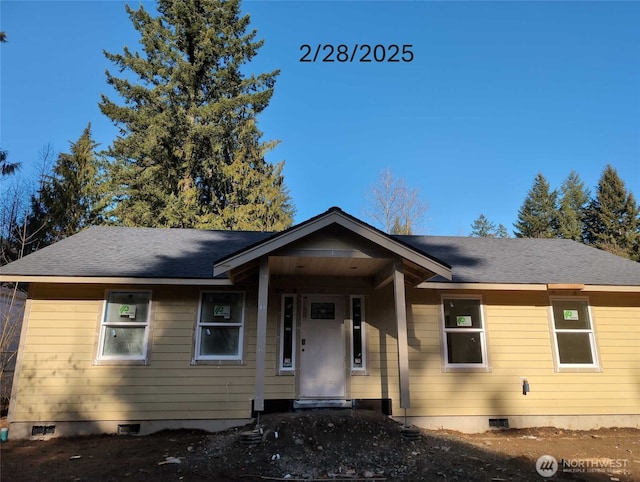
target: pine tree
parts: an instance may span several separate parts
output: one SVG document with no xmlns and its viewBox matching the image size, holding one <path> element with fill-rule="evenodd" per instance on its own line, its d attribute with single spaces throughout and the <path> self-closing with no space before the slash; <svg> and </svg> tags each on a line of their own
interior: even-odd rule
<svg viewBox="0 0 640 482">
<path fill-rule="evenodd" d="M 158 16 L 154 17 L 141 6 L 138 10 L 125 7 L 135 28 L 141 35 L 142 53 L 132 52 L 125 46 L 122 54 L 104 53 L 127 77 L 119 78 L 107 72 L 107 81 L 125 101 L 120 106 L 103 94 L 99 108 L 120 128 L 120 135 L 109 148 L 113 200 L 116 206 L 112 213 L 119 222 L 126 225 L 228 229 L 280 230 L 291 225 L 294 211 L 282 174 L 283 164 L 271 165 L 265 159 L 265 153 L 275 146 L 276 142 L 263 142 L 255 118 L 268 106 L 279 71 L 247 76 L 245 65 L 256 55 L 263 42 L 255 40 L 256 30 L 248 32 L 249 16 L 240 16 L 240 0 L 158 0 Z"/>
<path fill-rule="evenodd" d="M 495 224 L 491 223 L 483 214 L 479 214 L 481 215 L 473 222 L 472 227 L 471 237 L 494 237 L 496 228 Z"/>
<path fill-rule="evenodd" d="M 557 217 L 557 191 L 550 191 L 550 187 L 545 177 L 539 172 L 534 181 L 533 187 L 529 190 L 527 196 L 518 212 L 518 220 L 514 225 L 517 230 L 515 233 L 516 237 L 535 238 L 552 238 L 556 236 L 558 222 Z"/>
<path fill-rule="evenodd" d="M 71 143 L 70 153 L 61 153 L 58 157 L 51 173 L 42 177 L 37 193 L 31 198 L 31 213 L 29 223 L 29 232 L 36 240 L 34 249 L 39 249 L 78 232 L 89 225 L 102 223 L 106 200 L 102 190 L 100 162 L 95 153 L 98 145 L 91 137 L 91 125 L 89 124 L 75 143 Z"/>
<path fill-rule="evenodd" d="M 20 167 L 20 163 L 12 163 L 8 161 L 8 152 L 0 149 L 0 177 L 8 176 L 8 175 L 12 174 Z"/>
<path fill-rule="evenodd" d="M 557 236 L 563 238 L 578 241 L 582 241 L 585 211 L 589 198 L 589 193 L 576 171 L 572 170 L 561 186 L 561 196 L 558 217 L 558 223 Z"/>
<path fill-rule="evenodd" d="M 502 224 L 499 224 L 495 232 L 495 237 L 500 238 L 509 238 L 510 236 L 508 232 L 506 227 Z"/>
<path fill-rule="evenodd" d="M 473 222 L 472 227 L 471 237 L 481 237 L 504 238 L 508 238 L 509 235 L 505 226 L 500 223 L 496 228 L 496 225 L 488 220 L 484 214 L 480 214 L 480 216 Z"/>
<path fill-rule="evenodd" d="M 8 152 L 0 149 L 0 177 L 9 175 L 13 173 L 20 167 L 20 163 L 10 163 L 8 160 Z M 6 33 L 4 31 L 0 31 L 0 43 L 6 43 L 7 41 Z"/>
<path fill-rule="evenodd" d="M 585 218 L 584 237 L 586 243 L 615 254 L 637 260 L 640 249 L 640 210 L 632 193 L 627 191 L 624 183 L 616 171 L 611 165 L 607 165 L 602 174 L 596 189 L 595 197 L 591 200 L 587 209 Z"/>
</svg>

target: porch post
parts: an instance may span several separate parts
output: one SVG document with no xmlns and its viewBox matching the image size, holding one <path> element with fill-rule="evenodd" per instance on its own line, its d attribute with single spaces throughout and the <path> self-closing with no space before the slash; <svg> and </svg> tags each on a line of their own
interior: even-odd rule
<svg viewBox="0 0 640 482">
<path fill-rule="evenodd" d="M 395 262 L 393 279 L 394 285 L 395 311 L 397 326 L 398 361 L 399 371 L 400 395 L 400 408 L 410 408 L 409 370 L 407 325 L 405 292 L 404 273 L 402 260 L 396 258 Z"/>
<path fill-rule="evenodd" d="M 266 256 L 261 259 L 260 263 L 258 293 L 257 333 L 256 345 L 255 386 L 254 411 L 260 412 L 264 411 L 264 387 L 265 365 L 266 335 L 267 318 L 268 296 L 269 274 L 268 257 Z"/>
</svg>

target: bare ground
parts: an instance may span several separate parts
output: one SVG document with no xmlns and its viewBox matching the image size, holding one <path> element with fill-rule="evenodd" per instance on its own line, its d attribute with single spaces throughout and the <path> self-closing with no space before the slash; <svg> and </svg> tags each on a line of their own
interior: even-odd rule
<svg viewBox="0 0 640 482">
<path fill-rule="evenodd" d="M 595 431 L 570 431 L 547 428 L 519 430 L 499 430 L 471 435 L 448 431 L 419 431 L 417 440 L 408 440 L 401 424 L 373 412 L 339 410 L 266 415 L 260 419 L 262 435 L 246 434 L 255 429 L 255 425 L 214 434 L 198 431 L 166 431 L 148 436 L 95 436 L 23 441 L 10 440 L 0 445 L 0 478 L 2 482 L 79 481 L 241 481 L 264 480 L 319 480 L 478 481 L 539 481 L 543 480 L 596 482 L 601 481 L 640 481 L 640 429 L 603 429 Z M 536 471 L 536 460 L 545 453 L 554 457 L 560 462 L 559 471 L 553 477 L 543 478 Z M 242 438 L 260 440 L 256 446 L 243 445 Z"/>
</svg>

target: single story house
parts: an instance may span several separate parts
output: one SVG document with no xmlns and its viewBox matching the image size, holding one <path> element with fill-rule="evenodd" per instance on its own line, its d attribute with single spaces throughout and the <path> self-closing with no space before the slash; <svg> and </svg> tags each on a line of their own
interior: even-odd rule
<svg viewBox="0 0 640 482">
<path fill-rule="evenodd" d="M 308 407 L 371 407 L 421 427 L 476 432 L 495 427 L 555 426 L 574 430 L 608 426 L 640 427 L 640 264 L 569 240 L 553 239 L 511 239 L 388 235 L 336 207 L 278 233 L 111 227 L 93 227 L 0 268 L 0 281 L 30 283 L 9 412 L 12 439 L 47 434 L 56 436 L 102 432 L 143 434 L 166 428 L 199 428 L 213 431 L 247 423 L 259 413 Z"/>
</svg>

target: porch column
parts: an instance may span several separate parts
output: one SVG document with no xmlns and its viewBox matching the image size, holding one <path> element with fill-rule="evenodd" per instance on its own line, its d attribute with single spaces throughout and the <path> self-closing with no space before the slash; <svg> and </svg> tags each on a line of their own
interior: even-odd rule
<svg viewBox="0 0 640 482">
<path fill-rule="evenodd" d="M 400 408 L 410 408 L 409 370 L 407 325 L 405 292 L 404 273 L 402 260 L 396 258 L 395 262 L 393 280 L 394 286 L 395 312 L 397 328 L 398 361 L 399 371 L 400 397 Z"/>
<path fill-rule="evenodd" d="M 265 365 L 266 335 L 267 319 L 268 297 L 269 274 L 268 257 L 266 256 L 261 259 L 259 273 L 258 298 L 257 328 L 256 351 L 256 360 L 255 371 L 256 375 L 255 382 L 255 387 L 254 410 L 258 412 L 264 411 L 264 387 Z"/>
</svg>

